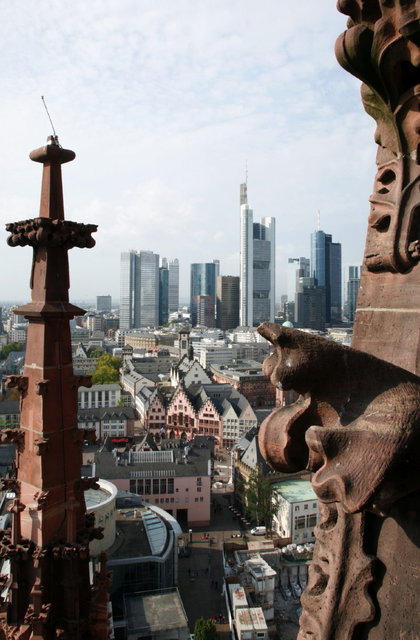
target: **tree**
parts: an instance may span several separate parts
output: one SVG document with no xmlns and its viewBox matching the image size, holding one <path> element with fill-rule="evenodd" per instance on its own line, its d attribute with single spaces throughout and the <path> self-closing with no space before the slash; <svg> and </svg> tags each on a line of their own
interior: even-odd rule
<svg viewBox="0 0 420 640">
<path fill-rule="evenodd" d="M 119 372 L 121 365 L 121 359 L 117 357 L 108 354 L 104 354 L 98 358 L 95 371 L 92 377 L 92 384 L 110 384 L 119 382 Z"/>
<path fill-rule="evenodd" d="M 256 521 L 257 525 L 264 525 L 269 530 L 271 530 L 273 517 L 277 511 L 278 505 L 270 478 L 264 474 L 261 465 L 257 465 L 256 469 L 252 471 L 247 481 L 244 482 L 243 491 L 244 489 L 244 502 L 245 510 L 248 516 L 252 521 Z"/>
<path fill-rule="evenodd" d="M 98 349 L 97 348 L 93 349 L 90 349 L 88 353 L 89 357 L 92 358 L 98 358 L 105 354 L 105 353 L 102 349 Z"/>
<path fill-rule="evenodd" d="M 0 359 L 6 359 L 10 352 L 15 351 L 23 351 L 24 349 L 22 344 L 18 342 L 14 342 L 5 345 L 1 348 L 0 353 Z"/>
<path fill-rule="evenodd" d="M 209 619 L 205 619 L 202 617 L 196 621 L 194 628 L 194 640 L 217 640 L 218 636 L 215 624 L 213 620 Z"/>
</svg>

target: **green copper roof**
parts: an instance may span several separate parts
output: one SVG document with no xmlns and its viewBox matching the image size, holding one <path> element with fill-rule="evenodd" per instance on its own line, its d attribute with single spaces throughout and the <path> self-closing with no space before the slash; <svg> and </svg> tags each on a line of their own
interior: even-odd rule
<svg viewBox="0 0 420 640">
<path fill-rule="evenodd" d="M 317 496 L 314 491 L 310 482 L 310 481 L 297 478 L 285 481 L 273 483 L 273 489 L 278 492 L 281 496 L 289 502 L 292 503 L 302 502 L 312 500 L 318 500 Z"/>
</svg>

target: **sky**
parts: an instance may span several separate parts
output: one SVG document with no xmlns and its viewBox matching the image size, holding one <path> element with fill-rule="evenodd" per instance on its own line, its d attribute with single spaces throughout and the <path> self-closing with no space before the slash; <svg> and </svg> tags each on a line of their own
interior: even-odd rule
<svg viewBox="0 0 420 640">
<path fill-rule="evenodd" d="M 180 259 L 180 299 L 188 300 L 190 263 L 220 260 L 222 275 L 239 275 L 239 186 L 247 177 L 249 202 L 257 222 L 264 216 L 276 217 L 276 299 L 286 291 L 286 266 L 288 257 L 310 256 L 310 233 L 316 229 L 319 209 L 320 227 L 342 245 L 344 264 L 361 264 L 375 167 L 374 121 L 364 112 L 360 99 L 360 82 L 341 69 L 334 56 L 334 42 L 346 28 L 346 16 L 337 12 L 334 0 L 287 2 L 283 0 L 106 0 L 25 0 L 3 3 L 0 28 L 1 88 L 0 216 L 2 221 L 0 301 L 29 301 L 30 248 L 8 248 L 4 224 L 38 216 L 42 166 L 29 160 L 30 150 L 43 146 L 52 129 L 40 96 L 44 97 L 61 145 L 76 152 L 76 160 L 63 166 L 65 215 L 68 220 L 98 224 L 95 249 L 73 249 L 70 253 L 71 284 L 70 297 L 73 301 L 94 300 L 96 296 L 110 294 L 118 304 L 121 251 L 150 250 L 169 259 Z"/>
</svg>

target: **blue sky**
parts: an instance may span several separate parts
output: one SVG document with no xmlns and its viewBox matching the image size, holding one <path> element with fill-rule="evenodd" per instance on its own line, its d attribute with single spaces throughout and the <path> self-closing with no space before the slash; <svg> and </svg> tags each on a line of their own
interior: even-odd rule
<svg viewBox="0 0 420 640">
<path fill-rule="evenodd" d="M 320 210 L 321 228 L 343 244 L 343 263 L 361 263 L 374 172 L 374 123 L 364 112 L 360 101 L 359 82 L 340 68 L 334 57 L 334 42 L 346 26 L 346 17 L 337 12 L 334 1 L 301 0 L 293 5 L 283 0 L 99 0 L 84 1 L 23 0 L 18 3 L 3 3 L 0 36 L 2 98 L 1 102 L 0 207 L 2 223 L 34 217 L 38 212 L 42 168 L 28 159 L 28 152 L 42 145 L 52 131 L 40 97 L 44 95 L 62 146 L 75 150 L 77 159 L 63 168 L 66 219 L 99 224 L 94 250 L 71 250 L 71 299 L 86 300 L 109 293 L 118 300 L 120 251 L 147 249 L 181 262 L 181 297 L 188 297 L 190 263 L 220 260 L 223 275 L 239 274 L 239 183 L 244 181 L 247 164 L 249 202 L 256 220 L 263 216 L 277 217 L 277 299 L 284 292 L 287 257 L 309 256 L 309 237 L 316 225 L 316 211 Z M 0 300 L 29 300 L 30 249 L 8 248 L 5 231 L 0 246 L 1 263 L 7 265 L 0 287 Z"/>
</svg>

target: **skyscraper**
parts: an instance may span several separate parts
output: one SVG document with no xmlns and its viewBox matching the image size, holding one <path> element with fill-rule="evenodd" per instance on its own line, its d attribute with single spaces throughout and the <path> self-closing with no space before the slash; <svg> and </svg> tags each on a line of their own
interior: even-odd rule
<svg viewBox="0 0 420 640">
<path fill-rule="evenodd" d="M 297 315 L 295 315 L 296 307 L 296 294 L 298 290 L 299 282 L 301 278 L 308 278 L 310 275 L 310 262 L 309 258 L 301 257 L 299 258 L 289 258 L 287 266 L 287 291 L 288 309 L 293 311 L 293 317 L 289 317 L 290 320 L 297 320 Z"/>
<path fill-rule="evenodd" d="M 112 309 L 112 299 L 110 295 L 104 295 L 100 296 L 97 296 L 96 301 L 97 299 L 96 306 L 97 311 L 106 312 L 110 312 Z"/>
<path fill-rule="evenodd" d="M 192 263 L 191 268 L 190 297 L 191 301 L 190 305 L 191 321 L 192 327 L 198 324 L 202 324 L 208 327 L 215 327 L 215 321 L 216 283 L 216 267 L 215 263 Z"/>
<path fill-rule="evenodd" d="M 360 283 L 360 267 L 352 265 L 351 266 L 347 265 L 344 271 L 344 314 L 349 321 L 353 322 L 355 318 L 355 312 L 357 303 L 357 299 Z"/>
<path fill-rule="evenodd" d="M 325 294 L 325 287 L 316 286 L 314 278 L 304 276 L 298 278 L 295 297 L 294 314 L 294 320 L 299 327 L 320 330 L 324 330 L 326 321 L 325 318 L 326 311 Z"/>
<path fill-rule="evenodd" d="M 121 253 L 120 284 L 120 329 L 127 330 L 134 327 L 135 288 L 136 276 L 136 265 L 137 253 L 134 251 L 130 251 Z"/>
<path fill-rule="evenodd" d="M 325 317 L 327 323 L 341 322 L 341 307 L 342 303 L 341 294 L 341 244 L 332 241 L 332 235 L 324 233 L 322 230 L 318 230 L 311 234 L 311 275 L 315 280 L 315 285 L 325 287 Z"/>
<path fill-rule="evenodd" d="M 217 276 L 216 281 L 217 312 L 216 319 L 217 327 L 225 331 L 229 329 L 236 328 L 239 324 L 239 276 Z"/>
<path fill-rule="evenodd" d="M 168 293 L 168 309 L 169 313 L 177 312 L 179 308 L 179 262 L 177 258 L 169 261 L 169 270 Z"/>
<path fill-rule="evenodd" d="M 248 205 L 247 194 L 247 186 L 244 182 L 240 187 L 240 324 L 244 326 L 256 326 L 266 320 L 274 321 L 275 307 L 275 217 L 263 217 L 260 223 L 253 223 L 253 212 Z"/>
<path fill-rule="evenodd" d="M 157 326 L 159 322 L 159 255 L 150 251 L 130 252 L 121 253 L 121 277 L 120 300 L 120 329 L 124 330 L 148 326 Z"/>
<path fill-rule="evenodd" d="M 162 260 L 162 265 L 159 269 L 159 324 L 160 326 L 168 322 L 168 304 L 169 282 L 169 272 L 168 263 L 165 257 Z"/>
</svg>

